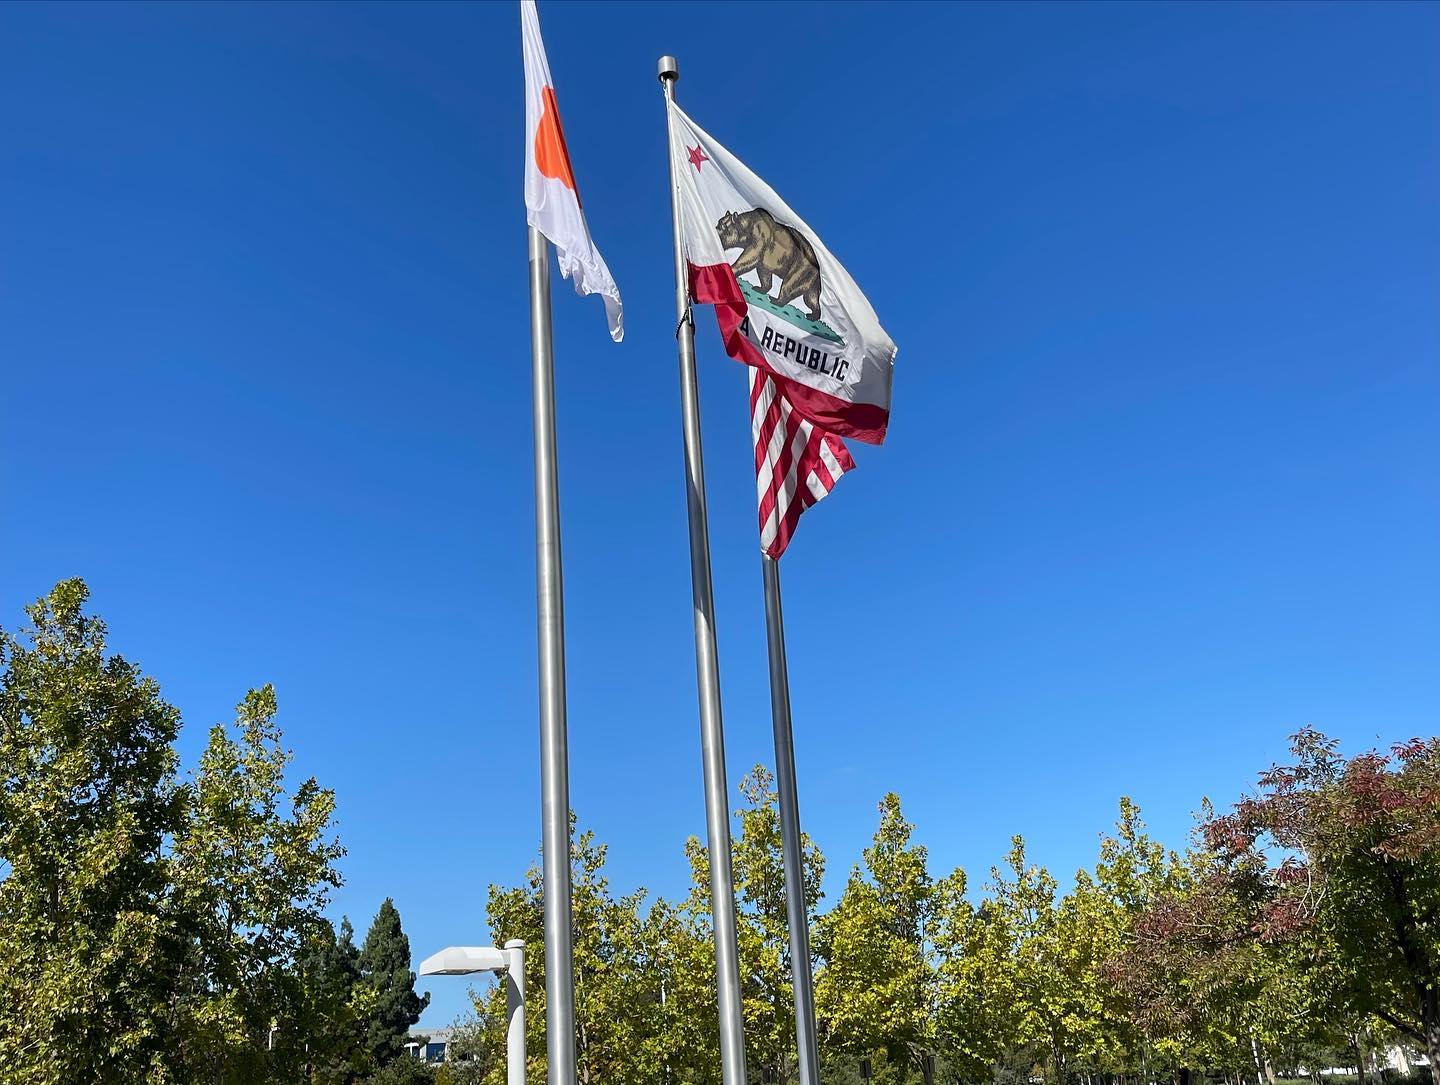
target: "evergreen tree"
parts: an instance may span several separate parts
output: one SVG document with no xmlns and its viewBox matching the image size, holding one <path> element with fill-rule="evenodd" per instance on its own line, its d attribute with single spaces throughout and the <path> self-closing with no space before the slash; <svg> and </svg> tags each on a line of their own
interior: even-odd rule
<svg viewBox="0 0 1440 1085">
<path fill-rule="evenodd" d="M 366 1037 L 366 1045 L 378 1064 L 383 1067 L 403 1054 L 409 1028 L 414 1025 L 429 1002 L 429 995 L 417 996 L 414 987 L 416 976 L 410 968 L 411 956 L 410 943 L 402 928 L 400 915 L 391 898 L 386 897 L 367 934 L 359 959 L 361 973 L 366 983 L 374 991 L 374 1004 Z"/>
<path fill-rule="evenodd" d="M 322 922 L 298 967 L 304 992 L 304 1008 L 297 1023 L 299 1033 L 306 1038 L 308 1078 L 315 1085 L 344 1085 L 368 1068 L 369 1060 L 364 1041 L 369 1016 L 373 1011 L 373 992 L 361 982 L 360 953 L 353 940 L 353 928 L 346 917 L 337 933 L 329 922 Z"/>
</svg>

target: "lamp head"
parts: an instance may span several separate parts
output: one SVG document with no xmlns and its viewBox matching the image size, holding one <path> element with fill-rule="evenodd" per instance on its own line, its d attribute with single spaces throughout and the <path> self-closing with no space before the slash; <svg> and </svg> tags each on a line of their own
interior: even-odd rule
<svg viewBox="0 0 1440 1085">
<path fill-rule="evenodd" d="M 449 947 L 424 960 L 419 969 L 419 975 L 466 975 L 483 972 L 505 972 L 508 967 L 508 961 L 502 949 L 488 947 Z"/>
</svg>

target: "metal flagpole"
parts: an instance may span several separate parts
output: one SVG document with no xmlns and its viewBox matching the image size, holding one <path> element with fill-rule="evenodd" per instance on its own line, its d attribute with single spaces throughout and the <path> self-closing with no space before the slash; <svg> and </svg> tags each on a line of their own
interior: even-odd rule
<svg viewBox="0 0 1440 1085">
<path fill-rule="evenodd" d="M 747 1078 L 740 989 L 727 782 L 719 684 L 697 380 L 686 263 L 682 248 L 681 214 L 678 199 L 678 164 L 673 153 L 673 139 L 668 139 L 675 261 L 677 329 L 687 488 L 693 608 L 713 921 L 723 1085 L 746 1085 Z M 667 135 L 671 128 L 668 104 L 674 97 L 674 83 L 679 78 L 678 60 L 667 55 L 659 60 L 658 71 L 667 101 Z"/>
<path fill-rule="evenodd" d="M 799 816 L 791 713 L 778 562 L 767 554 L 762 555 L 770 682 L 780 826 L 782 841 L 787 921 L 791 963 L 799 1076 L 799 1085 L 820 1085 L 817 1048 L 812 973 Z"/>
<path fill-rule="evenodd" d="M 575 1085 L 575 1038 L 570 849 L 570 817 L 562 581 L 559 519 L 549 272 L 549 242 L 533 225 L 529 231 L 529 268 L 531 301 L 538 643 L 541 762 L 545 983 L 548 1085 Z"/>
</svg>

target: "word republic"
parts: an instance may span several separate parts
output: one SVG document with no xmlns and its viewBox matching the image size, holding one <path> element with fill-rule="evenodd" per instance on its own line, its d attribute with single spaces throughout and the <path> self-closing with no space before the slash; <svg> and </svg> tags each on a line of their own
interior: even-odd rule
<svg viewBox="0 0 1440 1085">
<path fill-rule="evenodd" d="M 839 380 L 844 380 L 850 364 L 848 360 L 839 356 L 833 357 L 826 352 L 807 346 L 802 342 L 777 332 L 769 327 L 765 327 L 759 339 L 755 337 L 747 314 L 739 328 L 753 343 L 785 360 L 791 359 L 814 370 Z"/>
</svg>

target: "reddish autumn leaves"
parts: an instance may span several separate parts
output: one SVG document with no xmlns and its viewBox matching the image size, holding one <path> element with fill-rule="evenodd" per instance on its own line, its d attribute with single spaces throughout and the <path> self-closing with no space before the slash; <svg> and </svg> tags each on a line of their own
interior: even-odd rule
<svg viewBox="0 0 1440 1085">
<path fill-rule="evenodd" d="M 1258 776 L 1256 790 L 1222 815 L 1208 811 L 1200 827 L 1189 883 L 1158 896 L 1136 920 L 1130 945 L 1111 964 L 1110 975 L 1132 1000 L 1147 1035 L 1191 1045 L 1219 1020 L 1227 1032 L 1262 1037 L 1330 1030 L 1344 1022 L 1356 1030 L 1372 1019 L 1429 1054 L 1440 1085 L 1440 771 L 1440 739 L 1416 739 L 1346 759 L 1334 740 L 1309 727 L 1293 736 L 1291 763 L 1273 766 Z"/>
</svg>

